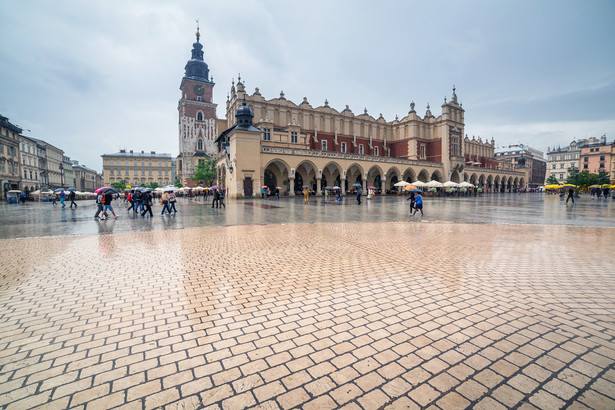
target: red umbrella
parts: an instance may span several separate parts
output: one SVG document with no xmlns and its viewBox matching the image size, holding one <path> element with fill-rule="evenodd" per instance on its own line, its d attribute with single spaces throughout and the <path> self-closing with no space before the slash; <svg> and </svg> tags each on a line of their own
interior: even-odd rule
<svg viewBox="0 0 615 410">
<path fill-rule="evenodd" d="M 98 193 L 103 190 L 106 189 L 111 188 L 109 187 L 101 187 L 94 191 L 96 193 Z"/>
</svg>

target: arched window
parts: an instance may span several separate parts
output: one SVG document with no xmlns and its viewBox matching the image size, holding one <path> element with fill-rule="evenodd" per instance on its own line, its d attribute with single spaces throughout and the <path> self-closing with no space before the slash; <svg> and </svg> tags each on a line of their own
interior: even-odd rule
<svg viewBox="0 0 615 410">
<path fill-rule="evenodd" d="M 198 151 L 202 151 L 203 149 L 203 141 L 202 139 L 198 139 L 197 145 L 197 149 Z"/>
<path fill-rule="evenodd" d="M 197 121 L 203 121 L 203 113 L 199 111 L 197 114 Z"/>
</svg>

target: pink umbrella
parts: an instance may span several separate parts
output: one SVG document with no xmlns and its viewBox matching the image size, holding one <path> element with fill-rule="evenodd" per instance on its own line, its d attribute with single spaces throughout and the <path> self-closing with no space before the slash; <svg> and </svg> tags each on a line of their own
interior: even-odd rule
<svg viewBox="0 0 615 410">
<path fill-rule="evenodd" d="M 101 187 L 94 191 L 95 193 L 99 193 L 101 191 L 105 189 L 109 188 L 111 187 Z"/>
</svg>

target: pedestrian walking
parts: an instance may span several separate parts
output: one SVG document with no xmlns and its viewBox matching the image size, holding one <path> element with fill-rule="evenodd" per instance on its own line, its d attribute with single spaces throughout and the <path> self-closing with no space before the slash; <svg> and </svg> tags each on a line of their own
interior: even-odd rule
<svg viewBox="0 0 615 410">
<path fill-rule="evenodd" d="M 56 194 L 52 196 L 54 197 L 53 198 L 52 205 L 55 205 L 53 206 L 57 205 L 57 203 L 58 195 Z"/>
<path fill-rule="evenodd" d="M 60 201 L 62 205 L 62 208 L 65 208 L 65 203 L 66 195 L 64 191 L 61 191 L 59 197 L 60 195 Z"/>
<path fill-rule="evenodd" d="M 304 198 L 304 202 L 307 204 L 309 201 L 309 189 L 306 187 L 305 186 L 303 190 Z"/>
<path fill-rule="evenodd" d="M 410 213 L 412 216 L 413 208 L 414 210 L 415 200 L 415 196 L 414 192 L 411 192 L 409 198 L 408 196 L 407 200 L 410 200 Z"/>
<path fill-rule="evenodd" d="M 177 213 L 175 206 L 177 200 L 175 195 L 173 191 L 172 190 L 169 194 L 170 212 L 171 210 L 175 213 Z"/>
<path fill-rule="evenodd" d="M 572 200 L 572 204 L 574 204 L 574 188 L 573 190 L 572 188 L 568 190 L 568 195 L 565 202 L 566 202 L 566 205 L 570 199 Z"/>
<path fill-rule="evenodd" d="M 275 192 L 276 199 L 279 200 L 279 188 L 276 187 Z"/>
<path fill-rule="evenodd" d="M 357 194 L 356 198 L 358 205 L 361 205 L 361 199 L 362 191 L 361 187 L 358 187 L 357 190 Z"/>
<path fill-rule="evenodd" d="M 152 207 L 153 203 L 152 200 L 152 196 L 150 192 L 144 192 L 143 194 L 142 192 L 143 211 L 141 212 L 141 216 L 145 216 L 145 214 L 149 212 L 151 218 L 152 217 L 153 217 Z"/>
<path fill-rule="evenodd" d="M 329 190 L 327 189 L 324 190 L 325 202 L 329 201 L 328 200 Z"/>
<path fill-rule="evenodd" d="M 162 199 L 163 208 L 161 214 L 163 216 L 166 210 L 170 216 L 171 212 L 169 205 L 170 197 L 168 193 L 169 192 L 164 192 L 163 191 L 161 201 Z"/>
<path fill-rule="evenodd" d="M 419 192 L 415 197 L 414 212 L 412 215 L 413 217 L 420 209 L 421 215 L 422 217 L 423 215 L 423 199 Z"/>
<path fill-rule="evenodd" d="M 101 192 L 98 193 L 96 200 L 97 208 L 97 212 L 96 212 L 94 217 L 99 219 L 99 215 L 103 212 L 103 208 L 104 196 L 101 190 Z M 100 219 L 103 219 L 101 215 Z"/>
<path fill-rule="evenodd" d="M 211 207 L 214 208 L 218 208 L 219 206 L 220 197 L 220 193 L 219 189 L 216 189 L 213 194 L 212 205 Z"/>
<path fill-rule="evenodd" d="M 73 206 L 74 205 L 76 209 L 77 208 L 77 204 L 75 202 L 75 198 L 76 196 L 75 191 L 70 191 L 69 198 L 71 202 L 70 205 L 71 210 Z"/>
<path fill-rule="evenodd" d="M 111 211 L 116 220 L 119 217 L 116 215 L 112 206 L 113 194 L 111 193 L 107 193 L 105 194 L 104 195 L 104 202 L 105 200 L 103 211 L 105 214 L 107 210 Z"/>
<path fill-rule="evenodd" d="M 336 191 L 336 201 L 341 201 L 342 199 L 341 194 L 341 190 L 339 189 L 337 190 Z"/>
<path fill-rule="evenodd" d="M 130 207 L 126 210 L 129 211 L 132 209 L 133 209 L 133 213 L 135 208 L 134 206 L 135 204 L 134 199 L 131 193 L 129 192 L 126 199 L 130 203 Z"/>
<path fill-rule="evenodd" d="M 265 199 L 266 188 L 262 187 L 261 190 L 261 199 Z"/>
<path fill-rule="evenodd" d="M 220 207 L 224 207 L 225 209 L 225 191 L 221 188 L 219 189 L 220 193 L 219 202 Z"/>
</svg>

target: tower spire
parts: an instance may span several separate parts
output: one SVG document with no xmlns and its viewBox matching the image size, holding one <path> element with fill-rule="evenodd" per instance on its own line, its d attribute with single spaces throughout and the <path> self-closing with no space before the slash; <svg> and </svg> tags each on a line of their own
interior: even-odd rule
<svg viewBox="0 0 615 410">
<path fill-rule="evenodd" d="M 196 37 L 198 43 L 199 41 L 200 36 L 199 25 L 199 19 L 196 19 L 197 26 Z"/>
</svg>

